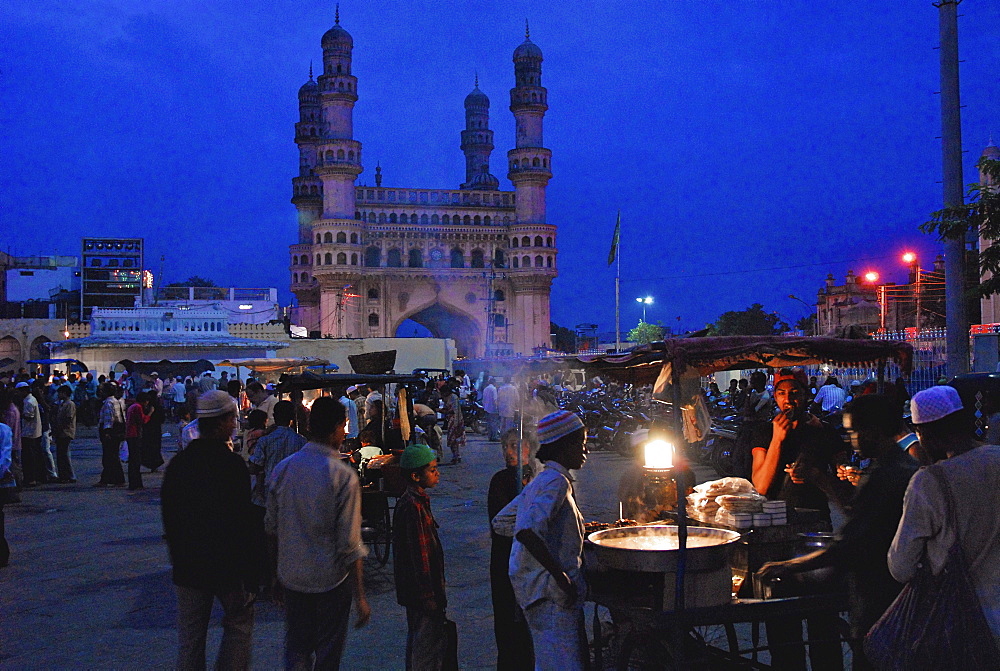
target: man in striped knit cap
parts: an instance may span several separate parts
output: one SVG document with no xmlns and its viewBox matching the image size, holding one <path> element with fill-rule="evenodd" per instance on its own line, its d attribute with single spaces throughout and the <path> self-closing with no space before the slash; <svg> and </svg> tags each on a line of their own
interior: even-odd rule
<svg viewBox="0 0 1000 671">
<path fill-rule="evenodd" d="M 574 413 L 558 410 L 538 420 L 537 434 L 540 445 L 535 457 L 546 464 L 544 469 L 522 492 L 517 508 L 513 545 L 509 565 L 509 573 L 516 598 L 524 612 L 534 643 L 536 670 L 582 670 L 588 666 L 583 606 L 586 589 L 582 570 L 583 520 L 575 501 L 571 471 L 580 469 L 586 461 L 587 455 L 585 426 Z"/>
</svg>

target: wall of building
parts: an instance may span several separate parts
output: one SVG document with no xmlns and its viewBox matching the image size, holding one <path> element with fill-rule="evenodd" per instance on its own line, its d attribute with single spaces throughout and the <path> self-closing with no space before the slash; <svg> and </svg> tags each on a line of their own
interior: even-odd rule
<svg viewBox="0 0 1000 671">
<path fill-rule="evenodd" d="M 36 300 L 48 300 L 50 296 L 62 290 L 67 291 L 79 290 L 80 284 L 77 267 L 54 266 L 47 268 L 12 268 L 6 271 L 7 301 L 14 302 Z"/>
<path fill-rule="evenodd" d="M 27 367 L 26 361 L 38 358 L 49 358 L 48 350 L 39 346 L 44 342 L 64 340 L 65 320 L 41 319 L 2 319 L 0 323 L 0 359 L 9 358 L 14 359 L 15 363 L 4 366 L 0 366 L 0 370 L 17 370 L 22 367 Z"/>
<path fill-rule="evenodd" d="M 226 359 L 261 358 L 277 356 L 274 351 L 242 347 L 212 347 L 208 348 L 186 347 L 182 348 L 151 345 L 143 348 L 129 347 L 76 347 L 64 349 L 58 353 L 57 358 L 73 358 L 82 361 L 96 374 L 105 374 L 114 369 L 115 365 L 122 360 L 141 361 L 196 361 L 202 359 L 217 363 Z"/>
<path fill-rule="evenodd" d="M 162 287 L 157 290 L 148 289 L 144 290 L 145 305 L 192 309 L 217 309 L 227 313 L 229 323 L 249 323 L 262 324 L 282 318 L 276 288 L 201 287 Z"/>
</svg>

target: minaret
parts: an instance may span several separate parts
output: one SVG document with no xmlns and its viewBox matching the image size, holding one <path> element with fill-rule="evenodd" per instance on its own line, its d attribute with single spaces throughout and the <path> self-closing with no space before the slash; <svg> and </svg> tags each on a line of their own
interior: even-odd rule
<svg viewBox="0 0 1000 671">
<path fill-rule="evenodd" d="M 516 215 L 518 224 L 545 223 L 545 188 L 551 176 L 550 167 L 551 151 L 543 147 L 542 126 L 544 114 L 547 109 L 547 91 L 541 84 L 541 65 L 543 58 L 541 50 L 532 42 L 526 25 L 526 39 L 514 52 L 515 87 L 510 91 L 510 109 L 514 114 L 516 125 L 516 148 L 508 151 L 509 177 L 516 190 Z"/>
<path fill-rule="evenodd" d="M 350 337 L 360 334 L 360 313 L 357 304 L 351 302 L 349 289 L 357 280 L 357 269 L 360 265 L 362 225 L 355 217 L 355 180 L 362 171 L 361 158 L 361 143 L 353 139 L 353 108 L 357 98 L 357 79 L 351 74 L 353 39 L 339 24 L 339 6 L 334 26 L 323 35 L 321 42 L 323 53 L 323 72 L 317 79 L 325 135 L 319 143 L 315 171 L 322 181 L 323 200 L 321 217 L 313 225 L 312 274 L 318 285 L 319 299 L 315 311 L 317 330 L 325 336 Z"/>
<path fill-rule="evenodd" d="M 293 179 L 293 194 L 292 201 L 298 212 L 298 244 L 311 244 L 312 223 L 320 218 L 322 210 L 322 182 L 313 169 L 316 165 L 319 145 L 324 135 L 318 84 L 313 79 L 312 68 L 310 64 L 309 80 L 300 89 L 298 94 L 300 118 L 295 127 L 295 141 L 299 148 L 300 160 L 299 175 Z"/>
<path fill-rule="evenodd" d="M 552 279 L 556 276 L 555 226 L 546 222 L 545 190 L 551 175 L 550 167 L 551 151 L 543 147 L 542 122 L 547 107 L 547 90 L 541 86 L 541 64 L 543 59 L 541 51 L 531 40 L 526 24 L 525 40 L 514 52 L 515 87 L 510 92 L 510 108 L 516 121 L 516 147 L 508 152 L 509 178 L 515 189 L 515 220 L 507 230 L 511 240 L 510 257 L 510 287 L 513 293 L 513 305 L 508 305 L 512 341 L 522 353 L 530 353 L 536 347 L 548 347 L 551 335 L 545 330 L 550 324 L 550 292 Z M 515 251 L 514 239 L 521 241 Z"/>
<path fill-rule="evenodd" d="M 460 188 L 467 189 L 498 190 L 500 181 L 490 173 L 489 165 L 490 157 L 493 147 L 493 132 L 489 128 L 489 99 L 479 88 L 477 74 L 474 89 L 466 98 L 464 102 L 466 113 L 466 127 L 461 134 L 461 147 L 466 159 L 466 179 Z"/>
<path fill-rule="evenodd" d="M 354 181 L 362 171 L 361 158 L 361 143 L 353 139 L 353 108 L 357 98 L 357 79 L 351 73 L 351 54 L 353 47 L 353 40 L 349 33 L 340 26 L 338 7 L 335 25 L 323 35 L 321 42 L 323 50 L 323 73 L 317 78 L 322 110 L 322 117 L 325 124 L 325 135 L 319 147 L 320 153 L 315 171 L 323 180 L 323 219 L 343 219 L 354 220 L 355 204 Z"/>
</svg>

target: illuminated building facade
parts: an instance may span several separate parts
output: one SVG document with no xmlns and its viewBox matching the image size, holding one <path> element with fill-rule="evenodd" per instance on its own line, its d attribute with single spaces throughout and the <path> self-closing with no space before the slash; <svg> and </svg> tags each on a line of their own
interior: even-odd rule
<svg viewBox="0 0 1000 671">
<path fill-rule="evenodd" d="M 508 176 L 515 190 L 501 192 L 498 179 L 489 172 L 494 133 L 489 129 L 489 99 L 477 86 L 465 99 L 465 129 L 461 131 L 461 147 L 466 159 L 466 178 L 457 190 L 384 186 L 377 167 L 374 186 L 354 184 L 362 169 L 362 143 L 353 137 L 353 108 L 358 98 L 358 79 L 352 73 L 353 38 L 338 23 L 322 37 L 323 73 L 301 86 L 295 138 L 300 154 L 299 174 L 293 180 L 293 202 L 298 212 L 298 242 L 290 247 L 291 288 L 298 299 L 292 322 L 324 337 L 393 337 L 404 320 L 416 321 L 438 337 L 454 337 L 460 355 L 528 353 L 550 344 L 550 286 L 557 273 L 556 227 L 546 221 L 545 190 L 551 175 L 551 151 L 543 146 L 542 129 L 548 94 L 541 84 L 542 51 L 527 37 L 513 53 L 515 85 L 510 92 L 510 108 L 516 122 L 516 147 L 507 152 Z"/>
</svg>

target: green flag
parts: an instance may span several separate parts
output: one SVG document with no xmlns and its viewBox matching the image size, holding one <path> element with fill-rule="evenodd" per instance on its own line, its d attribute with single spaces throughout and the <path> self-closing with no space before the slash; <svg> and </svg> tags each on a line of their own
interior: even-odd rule
<svg viewBox="0 0 1000 671">
<path fill-rule="evenodd" d="M 615 260 L 617 256 L 620 233 L 620 210 L 618 214 L 612 242 L 608 259 L 608 266 L 610 266 Z"/>
</svg>

